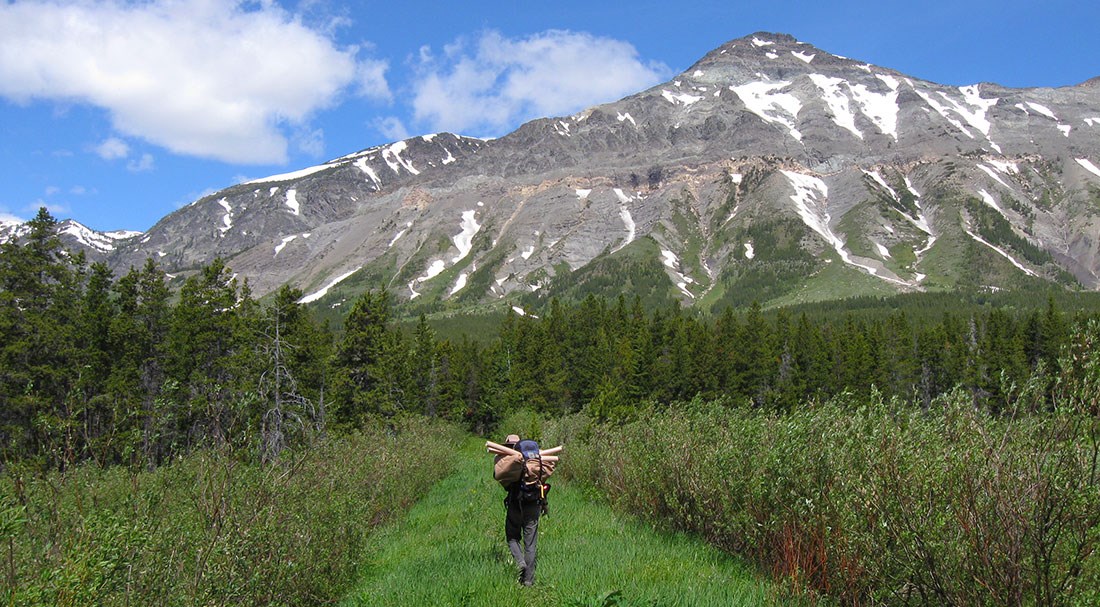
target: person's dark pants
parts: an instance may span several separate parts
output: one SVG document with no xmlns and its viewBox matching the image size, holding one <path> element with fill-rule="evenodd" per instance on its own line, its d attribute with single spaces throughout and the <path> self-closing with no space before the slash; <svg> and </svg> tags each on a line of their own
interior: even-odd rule
<svg viewBox="0 0 1100 607">
<path fill-rule="evenodd" d="M 535 576 L 538 526 L 541 509 L 538 503 L 521 504 L 517 502 L 510 501 L 508 506 L 506 519 L 505 530 L 508 546 L 519 569 L 519 580 L 521 584 L 529 586 L 534 584 Z"/>
</svg>

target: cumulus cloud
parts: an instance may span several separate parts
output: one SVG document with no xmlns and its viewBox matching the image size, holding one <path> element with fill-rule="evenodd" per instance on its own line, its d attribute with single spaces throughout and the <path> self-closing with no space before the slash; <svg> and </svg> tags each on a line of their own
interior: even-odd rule
<svg viewBox="0 0 1100 607">
<path fill-rule="evenodd" d="M 375 121 L 375 128 L 385 137 L 393 141 L 398 141 L 410 138 L 409 131 L 401 120 L 393 115 L 388 117 L 380 118 Z"/>
<path fill-rule="evenodd" d="M 327 32 L 304 25 L 301 19 L 271 2 L 247 2 L 240 0 L 199 0 L 195 1 L 57 0 L 0 2 L 0 95 L 20 103 L 41 99 L 88 103 L 109 110 L 114 128 L 125 136 L 141 138 L 177 153 L 240 163 L 285 162 L 289 140 L 285 130 L 307 123 L 312 113 L 336 103 L 348 92 L 389 100 L 385 62 L 359 59 L 360 47 L 338 47 Z"/>
<path fill-rule="evenodd" d="M 143 153 L 140 157 L 127 163 L 127 169 L 132 172 L 145 172 L 153 170 L 155 164 L 154 157 L 148 153 Z"/>
<path fill-rule="evenodd" d="M 585 33 L 551 30 L 524 38 L 510 39 L 495 31 L 486 31 L 475 41 L 460 40 L 444 48 L 440 56 L 427 47 L 420 48 L 413 101 L 414 119 L 434 130 L 496 136 L 531 118 L 569 114 L 598 103 L 609 102 L 658 83 L 672 73 L 665 64 L 642 61 L 630 43 Z"/>
<path fill-rule="evenodd" d="M 130 150 L 128 144 L 119 138 L 111 137 L 101 143 L 94 148 L 95 153 L 102 158 L 106 160 L 115 160 L 127 157 Z"/>
</svg>

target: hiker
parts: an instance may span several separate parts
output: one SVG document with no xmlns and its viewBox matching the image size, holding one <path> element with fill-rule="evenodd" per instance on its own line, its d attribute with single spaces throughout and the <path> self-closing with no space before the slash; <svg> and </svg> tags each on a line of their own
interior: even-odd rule
<svg viewBox="0 0 1100 607">
<path fill-rule="evenodd" d="M 537 541 L 539 520 L 546 508 L 545 491 L 549 488 L 543 482 L 552 471 L 553 463 L 549 461 L 544 465 L 541 459 L 537 442 L 529 440 L 521 441 L 519 435 L 511 434 L 504 441 L 504 446 L 519 453 L 497 455 L 494 464 L 494 477 L 507 489 L 507 496 L 504 501 L 506 508 L 505 534 L 509 549 L 519 570 L 519 583 L 528 587 L 534 585 L 537 554 Z"/>
</svg>

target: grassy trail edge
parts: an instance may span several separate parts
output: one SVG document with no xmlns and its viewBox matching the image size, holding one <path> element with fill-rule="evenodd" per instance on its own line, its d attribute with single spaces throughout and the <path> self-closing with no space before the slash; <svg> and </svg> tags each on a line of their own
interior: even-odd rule
<svg viewBox="0 0 1100 607">
<path fill-rule="evenodd" d="M 575 607 L 593 605 L 646 606 L 783 605 L 778 589 L 735 559 L 689 536 L 662 532 L 615 514 L 608 506 L 586 495 L 581 487 L 551 479 L 550 514 L 540 522 L 537 582 L 531 589 L 518 586 L 515 566 L 504 542 L 504 492 L 492 478 L 492 459 L 483 449 L 483 439 L 470 438 L 459 453 L 455 472 L 441 481 L 399 521 L 380 530 L 370 539 L 359 585 L 342 603 L 346 607 L 414 605 L 449 605 L 476 606 L 527 605 Z"/>
</svg>

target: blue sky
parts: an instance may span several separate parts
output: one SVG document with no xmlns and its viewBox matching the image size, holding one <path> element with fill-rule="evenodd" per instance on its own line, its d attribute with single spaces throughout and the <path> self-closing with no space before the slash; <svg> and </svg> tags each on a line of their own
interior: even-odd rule
<svg viewBox="0 0 1100 607">
<path fill-rule="evenodd" d="M 406 136 L 446 131 L 481 137 L 501 136 L 533 117 L 562 115 L 619 98 L 671 78 L 726 41 L 760 31 L 788 33 L 823 50 L 895 69 L 919 78 L 952 85 L 993 82 L 1012 87 L 1072 85 L 1100 75 L 1100 3 L 1055 0 L 943 1 L 636 1 L 620 3 L 562 0 L 551 2 L 470 0 L 385 2 L 178 0 L 80 0 L 58 1 L 0 0 L 0 220 L 28 219 L 43 205 L 59 218 L 72 218 L 98 230 L 146 230 L 163 216 L 204 195 L 240 181 L 298 169 Z"/>
</svg>

